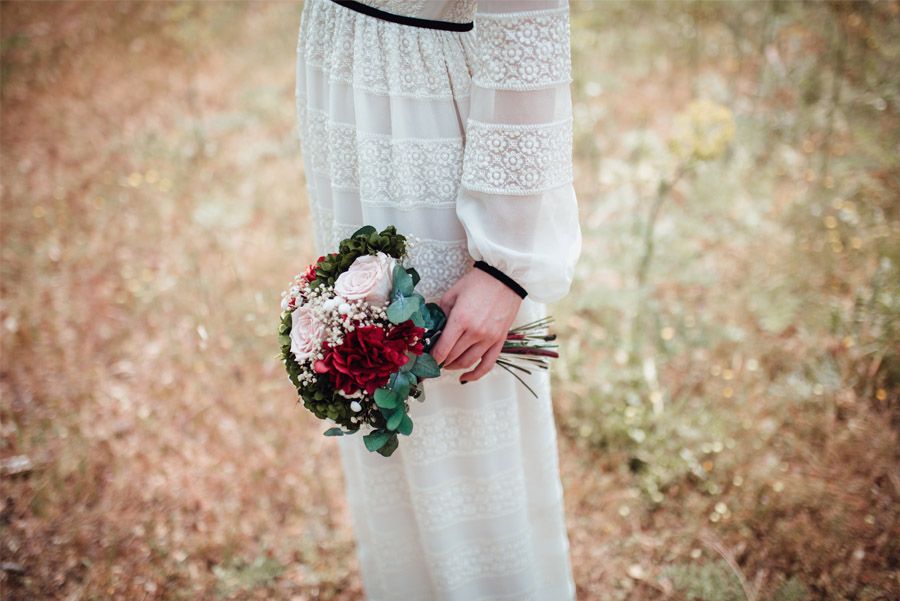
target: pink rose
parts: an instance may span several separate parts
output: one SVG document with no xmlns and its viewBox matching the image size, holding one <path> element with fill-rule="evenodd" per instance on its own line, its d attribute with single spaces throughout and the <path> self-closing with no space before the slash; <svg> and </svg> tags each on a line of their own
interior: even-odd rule
<svg viewBox="0 0 900 601">
<path fill-rule="evenodd" d="M 335 294 L 339 295 L 348 300 L 363 299 L 372 304 L 382 304 L 389 299 L 392 287 L 392 281 L 394 266 L 398 263 L 395 258 L 380 251 L 375 255 L 364 255 L 356 258 L 347 271 L 339 275 L 335 282 Z"/>
<path fill-rule="evenodd" d="M 301 305 L 292 312 L 292 328 L 290 333 L 291 351 L 295 356 L 296 362 L 301 362 L 313 356 L 319 349 L 321 343 L 324 338 L 325 330 L 324 324 L 315 318 L 312 311 L 305 305 Z"/>
</svg>

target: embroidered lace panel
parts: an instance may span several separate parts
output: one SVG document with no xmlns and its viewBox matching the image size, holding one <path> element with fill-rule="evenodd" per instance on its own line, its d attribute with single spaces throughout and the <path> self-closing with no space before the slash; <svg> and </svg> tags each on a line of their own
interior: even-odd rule
<svg viewBox="0 0 900 601">
<path fill-rule="evenodd" d="M 571 157 L 572 135 L 572 117 L 549 123 L 524 125 L 489 123 L 468 119 L 467 140 L 464 152 L 465 170 L 461 184 L 470 190 L 496 194 L 526 195 L 547 190 L 572 181 L 573 169 Z"/>
<path fill-rule="evenodd" d="M 408 486 L 416 492 L 409 496 L 397 494 L 407 482 L 402 465 L 390 465 L 371 469 L 363 467 L 361 472 L 364 486 L 372 498 L 392 498 L 397 502 L 383 507 L 384 511 L 395 511 L 398 504 L 411 508 L 424 531 L 430 532 L 452 528 L 463 522 L 479 519 L 487 519 L 518 514 L 527 510 L 526 504 L 528 500 L 524 473 L 519 465 L 505 471 L 483 477 L 466 477 L 427 487 Z M 554 483 L 552 490 L 548 489 L 542 503 L 534 502 L 540 507 L 557 502 L 563 493 L 558 474 L 558 458 L 555 436 L 544 441 L 539 468 L 530 478 L 547 484 Z M 380 506 L 365 508 L 374 525 L 379 523 Z M 383 532 L 386 538 L 390 532 Z"/>
<path fill-rule="evenodd" d="M 402 139 L 365 134 L 358 144 L 360 171 L 360 196 L 364 204 L 412 209 L 423 206 L 434 207 L 453 207 L 462 173 L 463 138 L 437 139 Z"/>
<path fill-rule="evenodd" d="M 455 282 L 471 269 L 473 262 L 468 252 L 468 247 L 466 239 L 447 242 L 438 240 L 426 239 L 421 239 L 408 245 L 408 250 L 410 257 L 409 266 L 414 267 L 422 278 L 416 288 L 425 298 L 427 302 L 437 301 Z"/>
<path fill-rule="evenodd" d="M 411 465 L 421 465 L 435 462 L 449 455 L 467 455 L 483 453 L 516 444 L 519 438 L 519 422 L 516 416 L 515 397 L 488 404 L 481 412 L 476 412 L 447 408 L 429 419 L 417 418 L 415 425 L 419 435 L 408 437 L 406 452 Z"/>
<path fill-rule="evenodd" d="M 327 72 L 326 78 L 352 84 L 354 88 L 385 95 L 421 98 L 448 98 L 469 96 L 471 76 L 465 53 L 461 51 L 457 38 L 460 33 L 396 25 L 386 21 L 351 11 L 330 0 L 306 0 L 312 4 L 298 36 L 297 52 L 306 65 Z M 409 14 L 408 8 L 401 14 Z"/>
<path fill-rule="evenodd" d="M 309 158 L 312 169 L 319 173 L 329 174 L 333 189 L 358 189 L 362 204 L 413 210 L 423 207 L 436 208 L 449 208 L 454 206 L 462 173 L 464 143 L 462 138 L 397 138 L 389 135 L 359 132 L 354 125 L 333 121 L 324 110 L 306 108 L 305 99 L 298 106 L 298 116 L 307 137 L 301 140 L 304 154 Z"/>
<path fill-rule="evenodd" d="M 475 13 L 475 29 L 480 56 L 480 67 L 474 76 L 473 83 L 484 88 L 519 90 L 532 90 L 572 82 L 568 5 L 552 9 L 503 13 Z"/>
<path fill-rule="evenodd" d="M 443 589 L 452 589 L 474 579 L 495 576 L 500 576 L 520 571 L 535 565 L 530 530 L 523 533 L 518 533 L 502 539 L 493 539 L 467 543 L 463 549 L 447 551 L 437 562 L 432 559 L 432 571 L 439 587 Z"/>
</svg>

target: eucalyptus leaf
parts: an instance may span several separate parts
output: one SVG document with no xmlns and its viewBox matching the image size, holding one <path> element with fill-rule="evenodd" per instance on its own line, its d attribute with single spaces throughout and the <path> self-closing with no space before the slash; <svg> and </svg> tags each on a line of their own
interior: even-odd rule
<svg viewBox="0 0 900 601">
<path fill-rule="evenodd" d="M 442 328 L 446 321 L 446 315 L 437 303 L 426 303 L 422 309 L 421 313 L 425 323 L 424 327 L 429 331 L 436 330 Z"/>
<path fill-rule="evenodd" d="M 387 421 L 386 427 L 390 430 L 396 430 L 401 423 L 406 414 L 404 411 L 396 411 Z"/>
<path fill-rule="evenodd" d="M 418 357 L 418 359 L 412 369 L 412 373 L 421 378 L 431 378 L 440 376 L 440 368 L 434 358 L 428 353 L 424 353 Z"/>
<path fill-rule="evenodd" d="M 419 309 L 420 298 L 416 296 L 408 297 L 400 295 L 389 306 L 386 313 L 389 320 L 395 324 L 399 324 L 409 319 L 412 314 Z"/>
<path fill-rule="evenodd" d="M 411 267 L 406 269 L 407 273 L 412 277 L 413 287 L 417 285 L 421 279 L 419 273 L 413 268 Z"/>
<path fill-rule="evenodd" d="M 392 290 L 394 295 L 401 294 L 404 296 L 411 296 L 414 292 L 414 285 L 413 278 L 399 263 L 395 264 L 392 276 Z"/>
<path fill-rule="evenodd" d="M 391 389 L 398 400 L 398 403 L 404 400 L 408 397 L 411 384 L 412 383 L 411 378 L 412 374 L 408 372 L 399 372 L 396 377 L 391 387 Z"/>
<path fill-rule="evenodd" d="M 401 419 L 399 424 L 396 429 L 400 433 L 408 436 L 412 431 L 413 427 L 413 423 L 411 419 L 408 414 L 404 412 Z"/>
<path fill-rule="evenodd" d="M 402 398 L 395 392 L 392 390 L 382 388 L 375 389 L 374 398 L 377 406 L 390 409 L 396 407 Z"/>
<path fill-rule="evenodd" d="M 394 451 L 398 448 L 399 444 L 398 438 L 396 433 L 392 433 L 385 444 L 380 448 L 376 451 L 380 454 L 387 457 L 391 456 Z"/>
<path fill-rule="evenodd" d="M 339 427 L 333 427 L 326 430 L 323 434 L 326 436 L 341 436 L 344 434 L 341 428 Z"/>
<path fill-rule="evenodd" d="M 376 451 L 382 447 L 387 442 L 391 435 L 388 431 L 378 429 L 380 430 L 375 430 L 370 433 L 363 436 L 365 446 L 370 451 Z"/>
</svg>

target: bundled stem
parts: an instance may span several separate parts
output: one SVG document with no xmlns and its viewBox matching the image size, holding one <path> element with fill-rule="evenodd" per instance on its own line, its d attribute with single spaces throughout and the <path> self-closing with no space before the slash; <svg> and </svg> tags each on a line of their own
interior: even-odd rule
<svg viewBox="0 0 900 601">
<path fill-rule="evenodd" d="M 505 369 L 515 377 L 537 398 L 536 393 L 524 380 L 518 372 L 533 373 L 529 367 L 544 369 L 550 368 L 548 358 L 557 358 L 560 354 L 555 350 L 550 350 L 558 348 L 557 343 L 545 344 L 556 339 L 556 335 L 547 333 L 547 328 L 553 320 L 553 316 L 546 316 L 514 328 L 510 330 L 501 351 L 500 357 L 496 360 L 496 364 Z"/>
</svg>

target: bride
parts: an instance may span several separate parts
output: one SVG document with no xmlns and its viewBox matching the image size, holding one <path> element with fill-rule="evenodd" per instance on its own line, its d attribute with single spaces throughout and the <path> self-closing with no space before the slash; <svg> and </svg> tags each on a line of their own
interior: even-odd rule
<svg viewBox="0 0 900 601">
<path fill-rule="evenodd" d="M 409 261 L 422 276 L 420 287 L 428 302 L 438 302 L 448 315 L 448 324 L 431 354 L 447 369 L 425 385 L 427 401 L 410 405 L 415 430 L 390 458 L 368 452 L 356 437 L 337 437 L 364 587 L 369 600 L 555 601 L 575 598 L 559 468 L 549 375 L 541 369 L 526 377 L 537 398 L 495 363 L 508 329 L 546 315 L 546 304 L 567 295 L 582 245 L 572 170 L 572 119 L 568 0 L 306 0 L 302 8 L 297 49 L 296 107 L 310 209 L 314 219 L 317 254 L 325 254 L 362 225 L 396 226 L 398 231 L 415 235 Z"/>
</svg>

